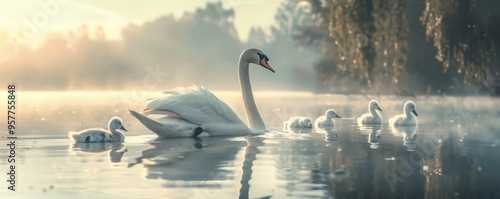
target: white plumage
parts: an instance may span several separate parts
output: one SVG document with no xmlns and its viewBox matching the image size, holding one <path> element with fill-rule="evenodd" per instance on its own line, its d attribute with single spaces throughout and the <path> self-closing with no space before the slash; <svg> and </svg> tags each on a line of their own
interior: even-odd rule
<svg viewBox="0 0 500 199">
<path fill-rule="evenodd" d="M 310 118 L 301 116 L 295 116 L 297 117 L 292 117 L 288 119 L 288 120 L 284 122 L 284 131 L 287 131 L 295 129 L 311 129 L 312 127 L 312 122 Z"/>
<path fill-rule="evenodd" d="M 382 111 L 377 100 L 371 100 L 368 105 L 368 108 L 369 112 L 362 115 L 357 119 L 357 122 L 360 124 L 381 124 L 382 120 L 382 116 L 377 112 L 377 110 Z"/>
<path fill-rule="evenodd" d="M 68 137 L 73 141 L 77 143 L 105 142 L 124 141 L 125 137 L 123 133 L 117 130 L 121 130 L 128 131 L 124 127 L 121 119 L 117 117 L 113 117 L 108 124 L 108 130 L 97 128 L 86 129 L 78 132 L 72 131 L 68 133 Z"/>
<path fill-rule="evenodd" d="M 325 115 L 318 117 L 315 121 L 315 128 L 332 128 L 334 125 L 334 118 L 341 118 L 335 111 L 334 109 L 328 109 L 325 113 Z"/>
<path fill-rule="evenodd" d="M 394 126 L 416 126 L 418 122 L 416 117 L 414 117 L 419 115 L 417 114 L 416 110 L 416 106 L 414 102 L 412 101 L 407 101 L 404 106 L 403 109 L 404 114 L 394 116 L 393 118 L 389 119 L 389 123 Z M 416 116 L 413 116 L 412 113 L 415 115 Z"/>
<path fill-rule="evenodd" d="M 248 69 L 250 63 L 257 64 L 273 72 L 275 71 L 266 63 L 269 59 L 260 50 L 254 49 L 245 49 L 240 56 L 239 67 L 239 75 L 246 116 L 247 116 L 248 126 L 236 115 L 230 107 L 205 88 L 196 86 L 183 88 L 178 88 L 164 92 L 165 97 L 151 101 L 141 113 L 129 110 L 132 115 L 139 120 L 142 124 L 155 133 L 160 137 L 195 137 L 199 135 L 204 136 L 239 135 L 246 135 L 254 133 L 261 133 L 266 131 L 265 125 L 258 111 L 254 101 L 249 78 Z M 156 115 L 160 117 L 151 117 Z"/>
</svg>

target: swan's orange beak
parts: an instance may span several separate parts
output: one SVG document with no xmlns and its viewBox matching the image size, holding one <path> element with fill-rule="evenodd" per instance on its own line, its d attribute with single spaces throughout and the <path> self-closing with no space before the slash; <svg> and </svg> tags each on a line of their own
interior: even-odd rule
<svg viewBox="0 0 500 199">
<path fill-rule="evenodd" d="M 260 65 L 269 70 L 273 72 L 274 74 L 275 72 L 275 71 L 267 62 L 265 58 L 264 58 L 260 61 Z"/>
</svg>

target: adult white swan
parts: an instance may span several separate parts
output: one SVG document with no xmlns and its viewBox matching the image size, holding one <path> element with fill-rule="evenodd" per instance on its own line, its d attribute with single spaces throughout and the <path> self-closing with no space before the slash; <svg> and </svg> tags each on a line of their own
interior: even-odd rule
<svg viewBox="0 0 500 199">
<path fill-rule="evenodd" d="M 229 106 L 216 97 L 215 95 L 204 88 L 195 86 L 186 88 L 179 88 L 169 91 L 164 92 L 166 96 L 160 99 L 156 99 L 147 104 L 146 108 L 142 110 L 142 114 L 129 110 L 131 114 L 139 120 L 144 125 L 160 137 L 195 137 L 201 134 L 210 136 L 233 135 L 249 135 L 247 134 L 266 132 L 266 127 L 259 113 L 254 100 L 249 77 L 249 67 L 250 63 L 259 65 L 275 73 L 273 68 L 268 64 L 269 58 L 262 51 L 253 48 L 244 50 L 240 55 L 238 66 L 240 85 L 248 126 L 241 120 L 238 117 Z M 154 118 L 150 115 L 161 115 L 161 118 Z"/>
</svg>

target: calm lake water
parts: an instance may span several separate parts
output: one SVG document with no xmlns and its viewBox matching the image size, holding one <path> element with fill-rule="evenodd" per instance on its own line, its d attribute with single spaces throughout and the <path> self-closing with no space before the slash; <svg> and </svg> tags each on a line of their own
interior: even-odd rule
<svg viewBox="0 0 500 199">
<path fill-rule="evenodd" d="M 485 97 L 427 97 L 407 98 L 391 96 L 373 96 L 315 95 L 306 93 L 256 92 L 257 104 L 270 132 L 258 136 L 159 139 L 127 113 L 127 109 L 141 110 L 147 98 L 158 96 L 158 92 L 64 92 L 26 92 L 18 91 L 16 156 L 16 192 L 9 191 L 7 182 L 9 169 L 5 122 L 0 123 L 2 135 L 0 148 L 1 198 L 239 198 L 500 198 L 500 99 Z M 72 144 L 67 137 L 67 132 L 92 127 L 105 127 L 111 116 L 120 116 L 128 130 L 125 143 Z M 314 119 L 323 114 L 327 108 L 334 108 L 343 119 L 337 119 L 335 129 L 326 133 L 288 133 L 282 132 L 282 123 L 290 116 L 308 116 Z M 419 125 L 415 128 L 392 129 L 386 122 L 389 118 L 402 112 L 402 107 L 406 100 L 414 100 L 417 105 Z M 355 118 L 365 112 L 370 99 L 378 99 L 383 110 L 384 123 L 380 126 L 360 126 L 355 123 Z M 227 102 L 240 117 L 245 118 L 239 92 L 214 92 L 223 100 Z M 343 164 L 346 168 L 345 175 L 333 175 Z M 6 121 L 6 113 L 1 113 L 0 120 Z M 5 104 L 6 95 L 0 95 Z"/>
</svg>

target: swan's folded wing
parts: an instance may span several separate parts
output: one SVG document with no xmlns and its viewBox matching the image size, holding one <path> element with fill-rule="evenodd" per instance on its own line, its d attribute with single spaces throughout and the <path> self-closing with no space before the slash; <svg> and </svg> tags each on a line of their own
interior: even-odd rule
<svg viewBox="0 0 500 199">
<path fill-rule="evenodd" d="M 200 87 L 191 87 L 187 88 L 178 88 L 174 90 L 163 92 L 168 95 L 163 98 L 152 101 L 146 106 L 146 110 L 166 110 L 174 113 L 191 122 L 196 124 L 213 123 L 243 123 L 228 105 L 223 102 L 210 92 L 204 88 Z"/>
</svg>

